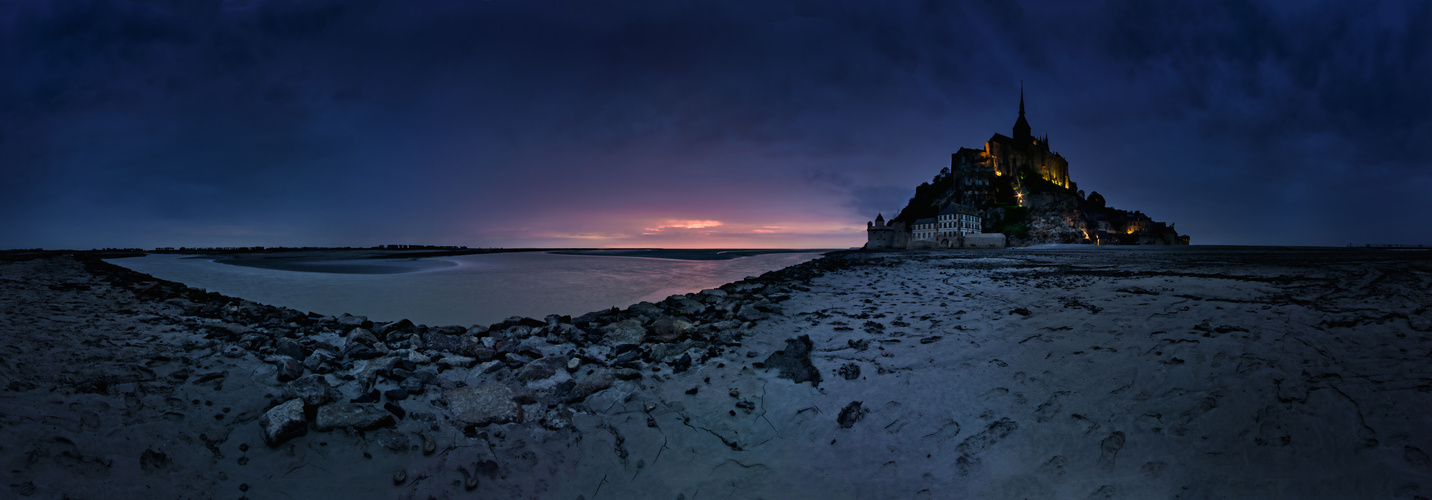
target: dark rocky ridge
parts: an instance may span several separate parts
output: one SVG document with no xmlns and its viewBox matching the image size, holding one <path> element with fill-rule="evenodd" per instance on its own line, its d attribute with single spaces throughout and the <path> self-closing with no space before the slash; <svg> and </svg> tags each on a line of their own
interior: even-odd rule
<svg viewBox="0 0 1432 500">
<path fill-rule="evenodd" d="M 360 315 L 327 316 L 261 304 L 159 279 L 100 260 L 111 254 L 75 255 L 90 273 L 119 288 L 130 290 L 137 299 L 177 306 L 185 315 L 213 320 L 204 327 L 204 337 L 253 354 L 275 365 L 275 380 L 288 385 L 281 398 L 272 399 L 261 423 L 263 438 L 273 447 L 305 434 L 309 427 L 321 432 L 342 429 L 368 430 L 390 426 L 404 411 L 393 403 L 413 395 L 436 394 L 435 403 L 448 408 L 460 423 L 473 427 L 516 421 L 534 422 L 559 430 L 587 397 L 619 381 L 640 378 L 658 368 L 681 372 L 741 345 L 743 331 L 781 309 L 779 304 L 814 277 L 856 264 L 837 252 L 812 261 L 700 292 L 673 296 L 662 301 L 596 311 L 576 317 L 551 315 L 542 319 L 515 317 L 487 326 L 427 326 L 405 320 L 378 323 Z M 452 369 L 477 370 L 489 379 L 475 388 L 442 376 Z M 349 395 L 327 385 L 322 374 L 335 374 L 340 380 L 358 382 Z M 819 383 L 819 373 L 810 366 L 807 341 L 806 369 L 792 378 Z M 535 405 L 548 411 L 523 415 L 522 405 Z M 534 391 L 525 387 L 535 382 L 544 387 Z"/>
</svg>

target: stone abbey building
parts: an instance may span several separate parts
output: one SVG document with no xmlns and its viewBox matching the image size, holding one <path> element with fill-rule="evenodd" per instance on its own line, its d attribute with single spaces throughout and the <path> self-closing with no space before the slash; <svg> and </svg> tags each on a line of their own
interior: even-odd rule
<svg viewBox="0 0 1432 500">
<path fill-rule="evenodd" d="M 1024 95 L 1021 89 L 1018 117 L 1013 127 L 1013 138 L 996 132 L 985 144 L 985 150 L 962 148 L 952 155 L 951 171 L 967 171 L 975 169 L 1001 176 L 1015 176 L 1020 169 L 1027 169 L 1038 174 L 1044 179 L 1066 189 L 1071 187 L 1067 160 L 1049 148 L 1048 137 L 1033 137 L 1031 127 L 1025 117 Z M 978 175 L 969 178 L 978 179 Z"/>
</svg>

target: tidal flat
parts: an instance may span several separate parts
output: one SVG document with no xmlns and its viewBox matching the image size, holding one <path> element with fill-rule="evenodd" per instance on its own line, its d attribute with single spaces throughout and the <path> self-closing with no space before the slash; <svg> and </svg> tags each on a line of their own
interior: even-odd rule
<svg viewBox="0 0 1432 500">
<path fill-rule="evenodd" d="M 563 498 L 1407 498 L 1432 497 L 1432 364 L 1432 253 L 1415 251 L 1291 248 L 1190 247 L 1176 250 L 1078 248 L 911 252 L 842 252 L 714 289 L 574 317 L 514 318 L 487 326 L 425 326 L 395 318 L 324 316 L 196 290 L 84 256 L 53 255 L 0 262 L 0 457 L 7 494 L 28 497 L 218 497 Z"/>
</svg>

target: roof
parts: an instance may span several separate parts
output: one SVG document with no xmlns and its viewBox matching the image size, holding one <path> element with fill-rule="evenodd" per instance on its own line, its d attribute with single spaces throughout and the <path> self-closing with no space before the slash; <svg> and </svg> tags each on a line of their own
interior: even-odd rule
<svg viewBox="0 0 1432 500">
<path fill-rule="evenodd" d="M 969 207 L 958 204 L 949 204 L 939 212 L 939 215 L 964 214 L 973 215 L 976 213 Z"/>
<path fill-rule="evenodd" d="M 914 224 L 920 224 L 929 223 L 933 224 L 938 222 L 936 218 L 922 218 L 915 221 Z"/>
</svg>

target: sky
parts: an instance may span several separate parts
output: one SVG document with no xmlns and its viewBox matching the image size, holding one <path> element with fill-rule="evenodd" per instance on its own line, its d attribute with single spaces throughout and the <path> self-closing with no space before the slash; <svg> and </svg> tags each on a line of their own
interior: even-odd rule
<svg viewBox="0 0 1432 500">
<path fill-rule="evenodd" d="M 1066 158 L 1078 188 L 1170 224 L 1197 244 L 1285 245 L 1432 244 L 1432 155 L 1425 150 L 1432 136 L 1432 2 L 1020 1 L 731 1 L 201 0 L 103 1 L 0 0 L 0 249 L 195 246 L 351 246 L 425 244 L 495 247 L 842 248 L 863 245 L 865 221 L 899 212 L 918 184 L 934 177 L 960 147 L 980 148 L 993 133 L 1011 134 L 1022 84 L 1030 125 Z"/>
</svg>

